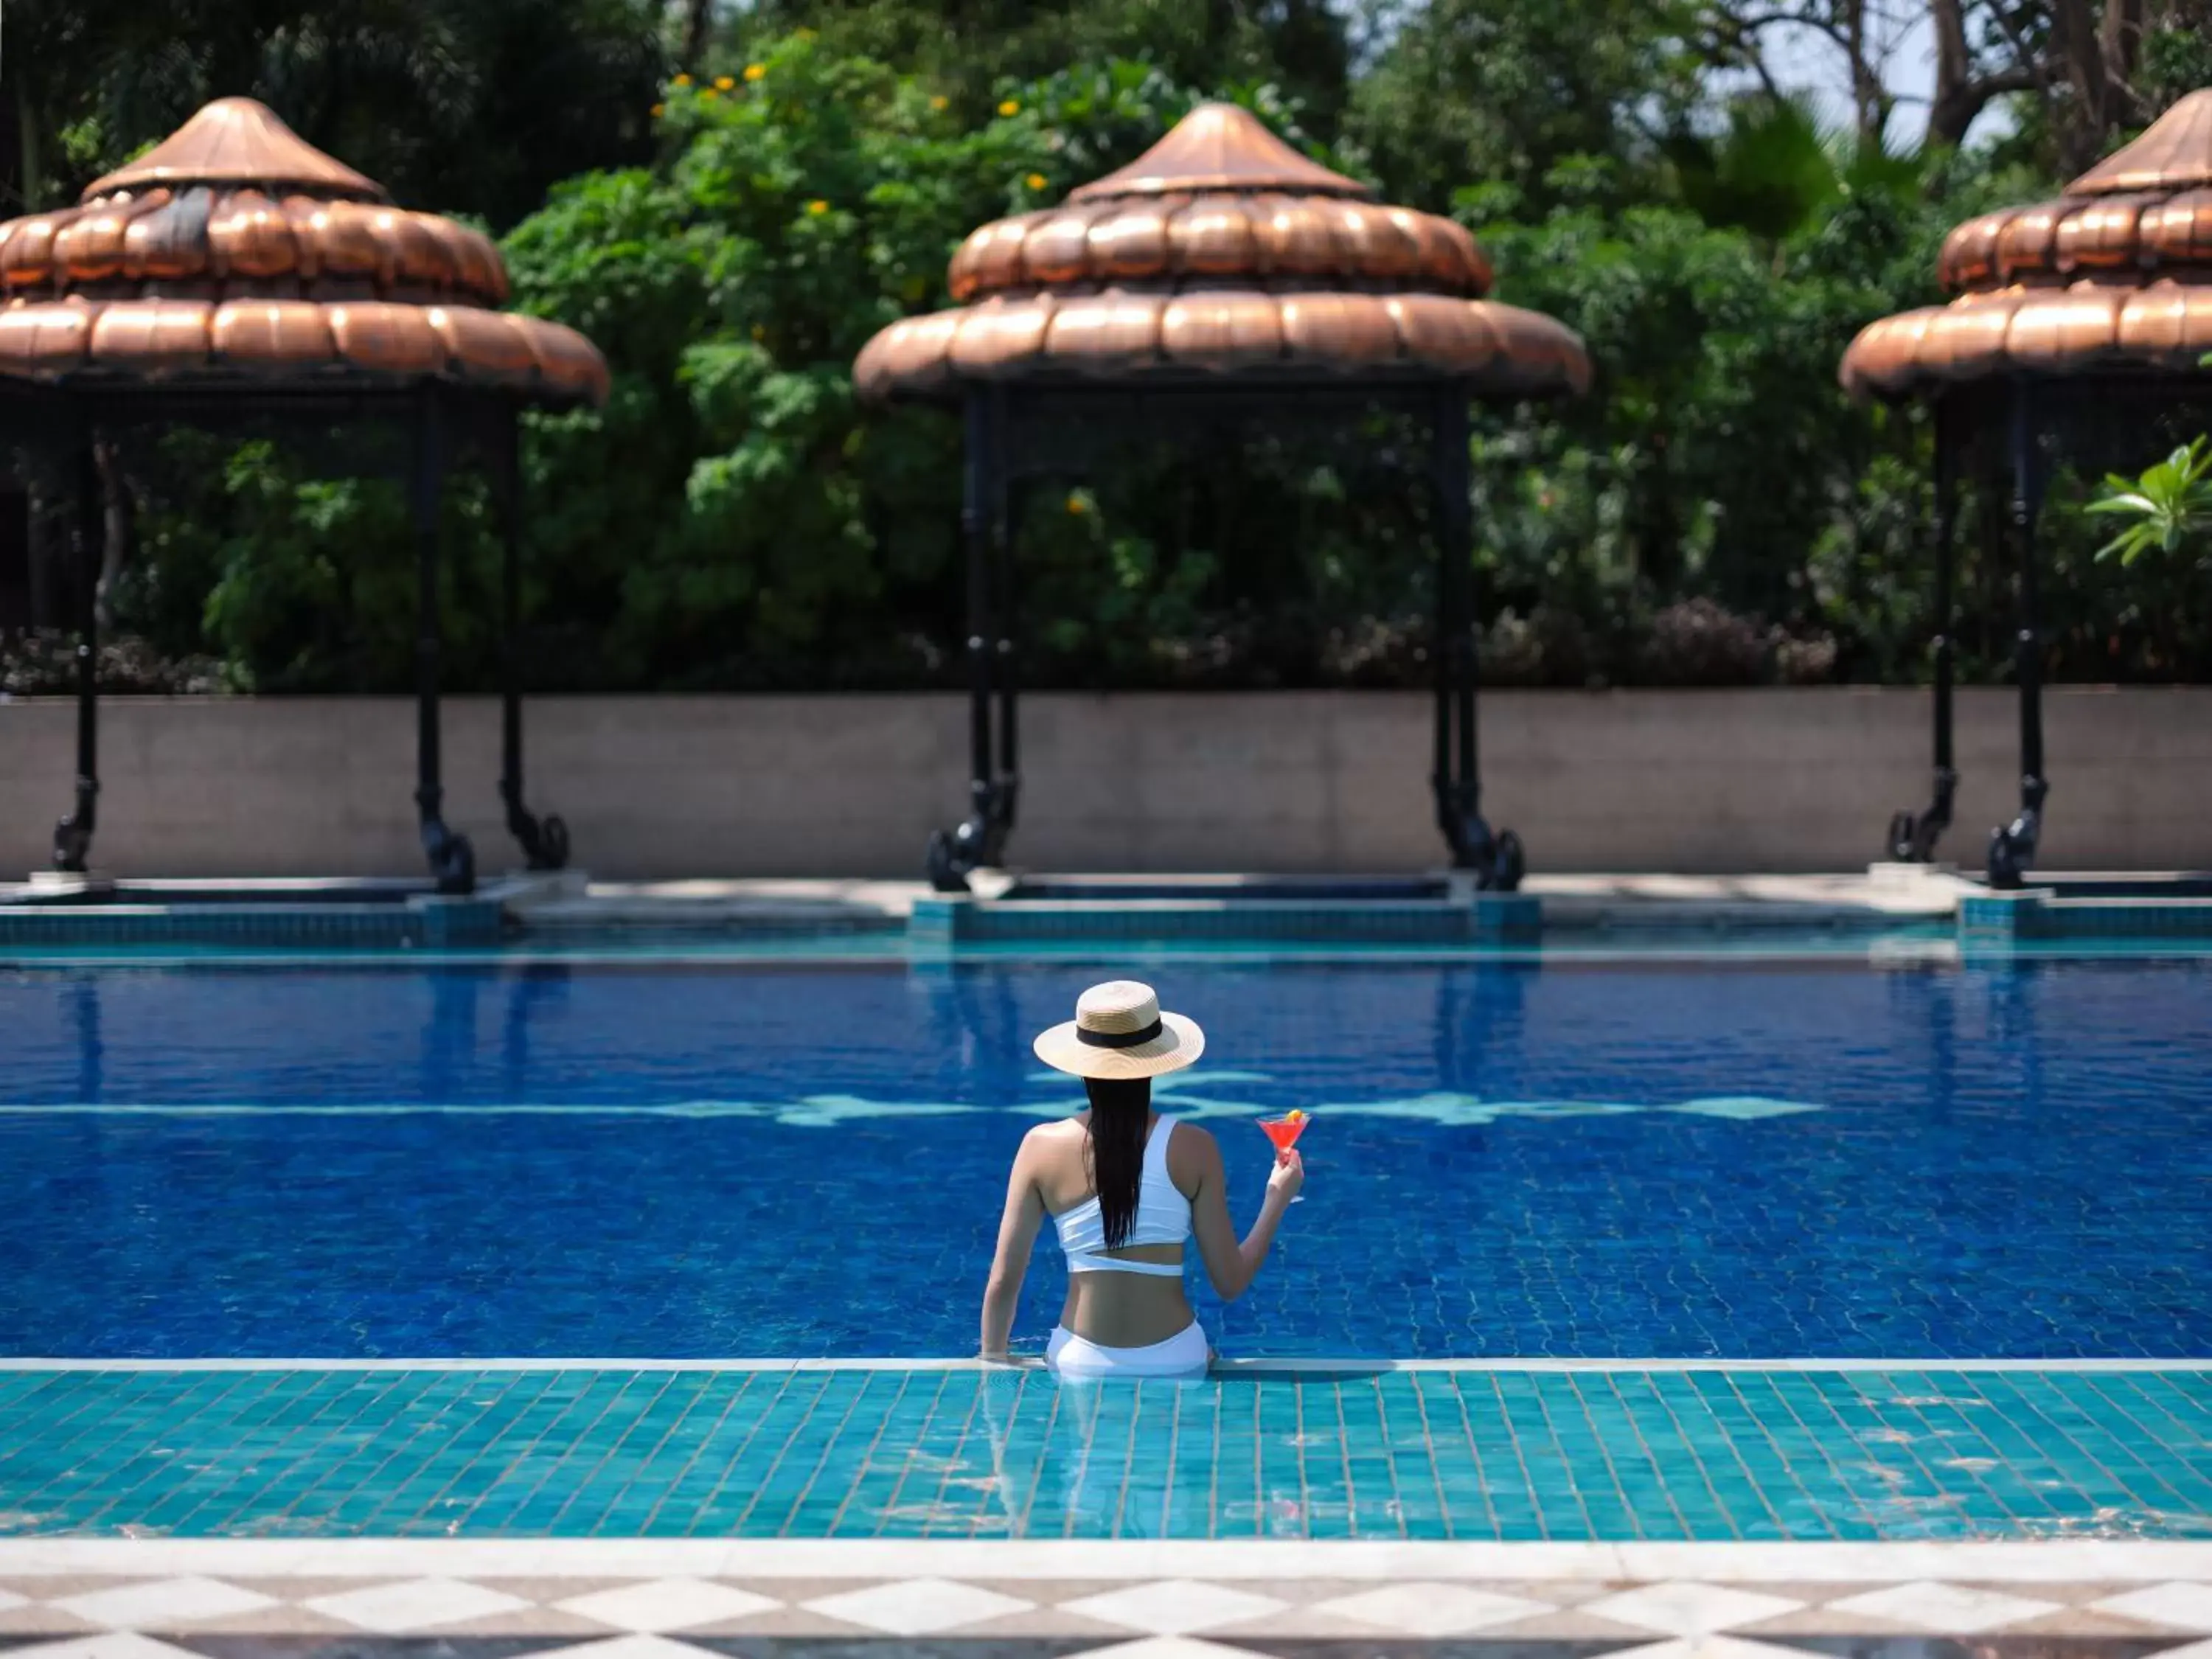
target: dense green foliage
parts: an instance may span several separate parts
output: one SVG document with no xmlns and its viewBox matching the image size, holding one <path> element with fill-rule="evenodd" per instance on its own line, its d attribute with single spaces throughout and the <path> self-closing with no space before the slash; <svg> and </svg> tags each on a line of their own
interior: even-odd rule
<svg viewBox="0 0 2212 1659">
<path fill-rule="evenodd" d="M 1925 664 L 1928 434 L 1917 415 L 1848 404 L 1833 378 L 1842 348 L 1874 316 L 1929 299 L 1940 234 L 1965 213 L 2051 188 L 2033 150 L 1901 156 L 1827 137 L 1789 103 L 1716 100 L 1692 7 L 1606 0 L 1428 0 L 1364 33 L 1322 3 L 860 0 L 804 7 L 763 0 L 702 45 L 695 76 L 675 73 L 676 42 L 632 39 L 665 64 L 644 149 L 626 155 L 617 119 L 600 115 L 603 165 L 561 181 L 504 241 L 519 304 L 583 328 L 615 367 L 605 411 L 533 422 L 528 452 L 533 680 L 575 689 L 896 686 L 953 683 L 960 635 L 957 421 L 856 406 L 848 366 L 876 328 L 943 303 L 945 259 L 974 224 L 1051 200 L 1153 141 L 1201 94 L 1240 99 L 1314 154 L 1474 228 L 1500 269 L 1499 297 L 1551 312 L 1583 332 L 1600 369 L 1591 397 L 1559 408 L 1487 410 L 1476 435 L 1478 568 L 1491 678 L 1550 685 L 1917 678 Z M 1025 673 L 1056 684 L 1417 684 L 1432 581 L 1416 435 L 1379 416 L 1324 446 L 1288 431 L 1232 453 L 1146 434 L 1096 478 L 1030 493 L 1021 533 Z M 317 481 L 284 452 L 173 442 L 131 455 L 141 540 L 108 599 L 118 623 L 171 657 L 218 656 L 234 683 L 265 689 L 382 689 L 407 681 L 411 568 L 396 494 L 383 483 Z M 2046 534 L 2052 673 L 2082 678 L 2212 675 L 2212 627 L 2184 602 L 2189 573 L 2095 560 L 2106 534 L 2062 478 Z M 453 171 L 352 137 L 338 117 L 318 135 L 422 203 L 504 217 L 521 161 Z M 489 678 L 494 562 L 482 500 L 464 489 L 449 513 L 455 673 Z M 2004 672 L 2011 628 L 2008 573 L 1968 534 L 1961 578 L 1966 673 Z M 618 19 L 619 1 L 500 0 L 486 15 L 580 18 Z M 467 118 L 503 131 L 488 103 Z"/>
<path fill-rule="evenodd" d="M 210 98 L 246 94 L 270 103 L 305 137 L 385 184 L 398 200 L 483 217 L 502 229 L 536 209 L 554 181 L 586 168 L 647 158 L 653 148 L 649 106 L 666 66 L 655 0 L 10 0 L 4 15 L 5 76 L 0 76 L 0 188 L 17 211 L 70 200 L 84 183 L 165 136 Z"/>
</svg>

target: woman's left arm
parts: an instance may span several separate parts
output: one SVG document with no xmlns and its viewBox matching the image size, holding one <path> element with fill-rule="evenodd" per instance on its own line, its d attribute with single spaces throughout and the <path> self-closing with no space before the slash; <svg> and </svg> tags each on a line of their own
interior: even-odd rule
<svg viewBox="0 0 2212 1659">
<path fill-rule="evenodd" d="M 1036 1237 L 1044 1214 L 1042 1200 L 1033 1177 L 1030 1140 L 1025 1137 L 1012 1170 L 993 1264 L 981 1308 L 981 1357 L 988 1361 L 1009 1358 L 1008 1343 L 1019 1293 Z"/>
</svg>

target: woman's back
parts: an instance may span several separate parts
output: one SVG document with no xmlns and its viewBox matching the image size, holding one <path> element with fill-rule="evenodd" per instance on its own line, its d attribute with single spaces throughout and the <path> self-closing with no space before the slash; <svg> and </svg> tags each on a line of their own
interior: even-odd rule
<svg viewBox="0 0 2212 1659">
<path fill-rule="evenodd" d="M 1149 1115 L 1135 1212 L 1121 1247 L 1109 1249 L 1090 1153 L 1091 1112 L 1032 1132 L 1039 1143 L 1036 1182 L 1069 1261 L 1069 1293 L 1062 1320 L 1064 1328 L 1089 1340 L 1113 1346 L 1142 1346 L 1164 1339 L 1188 1327 L 1194 1318 L 1182 1286 L 1184 1242 L 1188 1237 L 1203 1159 L 1176 1156 L 1206 1132 Z"/>
</svg>

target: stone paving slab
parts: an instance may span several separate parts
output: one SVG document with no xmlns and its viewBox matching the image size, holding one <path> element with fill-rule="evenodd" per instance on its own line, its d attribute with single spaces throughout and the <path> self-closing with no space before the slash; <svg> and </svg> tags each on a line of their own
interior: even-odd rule
<svg viewBox="0 0 2212 1659">
<path fill-rule="evenodd" d="M 963 1659 L 1059 1659 L 1111 1651 L 1120 1659 L 1595 1659 L 1604 1653 L 1705 1654 L 1731 1659 L 1812 1653 L 1887 1659 L 2207 1659 L 2212 1645 L 2212 1543 L 2100 1540 L 2021 1543 L 1379 1545 L 1214 1540 L 1164 1545 L 1068 1540 L 860 1543 L 599 1540 L 0 1540 L 0 1650 L 58 1659 L 510 1659 L 557 1651 L 605 1659 L 730 1659 L 930 1653 Z"/>
</svg>

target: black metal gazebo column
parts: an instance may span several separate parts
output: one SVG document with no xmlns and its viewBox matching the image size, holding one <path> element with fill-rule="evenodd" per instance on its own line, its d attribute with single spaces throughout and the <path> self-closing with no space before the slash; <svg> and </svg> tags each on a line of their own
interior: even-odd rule
<svg viewBox="0 0 2212 1659">
<path fill-rule="evenodd" d="M 73 810 L 55 825 L 52 860 L 58 872 L 84 873 L 96 824 L 96 801 L 100 788 L 97 761 L 98 709 L 98 587 L 104 552 L 102 501 L 93 431 L 88 428 L 76 435 L 74 522 L 70 537 L 76 617 L 76 760 Z"/>
<path fill-rule="evenodd" d="M 2021 744 L 2021 811 L 2011 823 L 1991 832 L 1988 858 L 1988 878 L 1993 888 L 2017 889 L 2024 872 L 2033 866 L 2039 838 L 2042 808 L 2049 790 L 2045 768 L 2041 699 L 2042 672 L 2036 530 L 2046 480 L 2041 427 L 2030 380 L 2022 376 L 2012 384 L 2007 410 L 2012 488 L 2010 513 L 2019 580 L 2019 614 L 2014 656 L 2018 687 Z"/>
<path fill-rule="evenodd" d="M 1473 590 L 1470 438 L 1468 387 L 1451 381 L 1437 387 L 1431 409 L 1431 477 L 1437 560 L 1433 767 L 1431 782 L 1438 823 L 1455 868 L 1472 871 L 1480 888 L 1510 891 L 1517 888 L 1524 871 L 1525 855 L 1519 839 L 1510 830 L 1493 834 L 1481 814 L 1476 720 L 1479 660 Z"/>
<path fill-rule="evenodd" d="M 1919 815 L 1899 811 L 1892 820 L 1887 844 L 1891 858 L 1901 862 L 1930 863 L 1937 841 L 1952 823 L 1957 782 L 1954 744 L 1954 598 L 1955 540 L 1959 507 L 1960 449 L 1966 441 L 1966 424 L 1949 400 L 1939 398 L 1931 405 L 1934 452 L 1935 529 L 1935 586 L 1932 641 L 1934 663 L 1932 790 L 1929 804 Z"/>
<path fill-rule="evenodd" d="M 969 388 L 963 399 L 965 436 L 962 524 L 966 572 L 966 651 L 969 677 L 969 812 L 954 830 L 932 832 L 927 866 L 933 887 L 939 891 L 967 891 L 969 873 L 1000 864 L 1014 817 L 1018 788 L 1018 714 L 1010 616 L 1013 575 L 1009 516 L 1007 400 L 1003 387 Z"/>
<path fill-rule="evenodd" d="M 507 829 L 524 853 L 529 870 L 549 871 L 565 868 L 570 851 L 569 831 L 558 815 L 535 816 L 528 810 L 525 799 L 522 702 L 521 592 L 521 488 L 518 423 L 512 408 L 500 409 L 488 433 L 493 499 L 501 545 L 501 772 L 499 787 Z"/>
<path fill-rule="evenodd" d="M 416 411 L 413 460 L 409 483 L 410 519 L 416 547 L 418 595 L 417 670 L 418 824 L 424 854 L 441 893 L 459 895 L 474 890 L 475 870 L 473 850 L 466 837 L 451 830 L 442 818 L 440 686 L 441 646 L 440 530 L 444 483 L 452 460 L 448 415 L 443 398 L 433 389 L 422 395 Z"/>
</svg>

